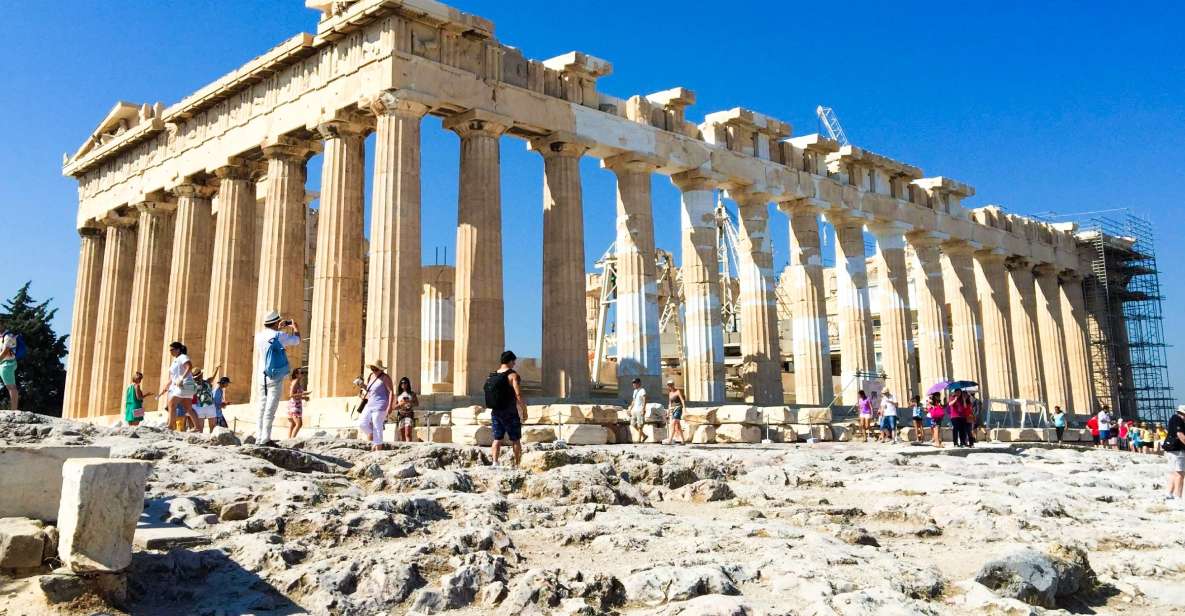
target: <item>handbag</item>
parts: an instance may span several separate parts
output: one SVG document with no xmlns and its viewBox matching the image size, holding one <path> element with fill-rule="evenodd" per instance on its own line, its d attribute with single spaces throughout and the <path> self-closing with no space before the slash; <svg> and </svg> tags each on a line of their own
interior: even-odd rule
<svg viewBox="0 0 1185 616">
<path fill-rule="evenodd" d="M 366 385 L 366 389 L 367 395 L 363 397 L 358 405 L 352 414 L 361 414 L 367 405 L 371 386 L 374 381 L 373 375 Z"/>
</svg>

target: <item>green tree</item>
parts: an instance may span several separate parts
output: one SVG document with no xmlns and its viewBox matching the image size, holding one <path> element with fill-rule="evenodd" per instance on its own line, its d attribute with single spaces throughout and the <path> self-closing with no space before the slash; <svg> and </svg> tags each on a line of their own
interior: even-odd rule
<svg viewBox="0 0 1185 616">
<path fill-rule="evenodd" d="M 59 417 L 62 411 L 65 377 L 63 358 L 67 355 L 66 342 L 67 336 L 58 336 L 50 324 L 58 309 L 50 307 L 50 300 L 38 303 L 29 293 L 30 282 L 26 282 L 9 301 L 0 307 L 0 317 L 5 329 L 18 333 L 23 337 L 28 353 L 18 364 L 17 375 L 21 409 Z M 8 408 L 9 403 L 7 390 L 0 387 L 0 408 Z"/>
</svg>

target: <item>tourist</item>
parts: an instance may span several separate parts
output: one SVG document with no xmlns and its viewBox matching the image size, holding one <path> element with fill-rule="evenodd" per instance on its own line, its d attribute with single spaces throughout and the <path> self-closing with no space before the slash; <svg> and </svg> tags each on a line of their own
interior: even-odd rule
<svg viewBox="0 0 1185 616">
<path fill-rule="evenodd" d="M 646 415 L 646 392 L 639 378 L 634 378 L 631 383 L 633 389 L 629 406 L 630 424 L 637 432 L 639 443 L 646 441 L 646 436 L 644 431 Z"/>
<path fill-rule="evenodd" d="M 498 467 L 502 438 L 510 439 L 513 452 L 513 464 L 516 469 L 521 461 L 521 423 L 526 414 L 526 405 L 522 395 L 520 375 L 514 370 L 518 357 L 511 351 L 507 350 L 501 354 L 499 370 L 490 374 L 485 385 L 485 404 L 491 411 L 491 424 L 493 435 L 491 451 L 493 465 Z"/>
<path fill-rule="evenodd" d="M 942 421 L 946 411 L 939 393 L 935 393 L 930 396 L 928 411 L 932 434 L 932 444 L 939 449 L 943 447 L 941 436 Z"/>
<path fill-rule="evenodd" d="M 1159 452 L 1163 451 L 1163 444 L 1167 441 L 1168 435 L 1166 427 L 1163 423 L 1158 423 L 1156 426 L 1156 439 L 1154 443 L 1154 451 Z"/>
<path fill-rule="evenodd" d="M 953 393 L 953 398 L 949 405 L 949 412 L 953 430 L 953 439 L 956 447 L 971 447 L 971 425 L 968 420 L 973 417 L 973 408 L 968 399 L 968 395 L 960 389 L 956 389 Z"/>
<path fill-rule="evenodd" d="M 362 433 L 371 443 L 371 451 L 378 451 L 382 449 L 384 426 L 388 415 L 392 407 L 394 386 L 381 360 L 376 360 L 367 366 L 371 369 L 371 374 L 361 395 L 365 403 L 362 413 L 359 428 Z"/>
<path fill-rule="evenodd" d="M 873 413 L 871 404 L 864 390 L 859 390 L 857 394 L 857 405 L 859 421 L 859 425 L 864 437 L 864 442 L 868 442 L 868 431 L 869 431 Z"/>
<path fill-rule="evenodd" d="M 193 376 L 193 366 L 187 354 L 187 347 L 179 341 L 172 341 L 169 346 L 169 352 L 173 359 L 168 372 L 169 378 L 161 392 L 157 395 L 158 399 L 167 393 L 166 404 L 168 426 L 170 430 L 177 430 L 177 424 L 186 425 L 191 425 L 195 428 L 199 425 L 198 418 L 192 408 L 192 399 L 196 391 L 196 383 Z"/>
<path fill-rule="evenodd" d="M 255 443 L 265 446 L 277 446 L 276 442 L 272 440 L 271 435 L 275 414 L 279 405 L 283 381 L 290 371 L 286 348 L 299 345 L 301 341 L 299 329 L 296 323 L 290 319 L 284 320 L 277 311 L 271 311 L 263 320 L 263 328 L 255 334 L 254 343 L 255 354 L 254 361 L 255 373 L 261 376 L 260 382 L 259 403 Z"/>
<path fill-rule="evenodd" d="M 1103 449 L 1109 449 L 1111 444 L 1111 416 L 1108 410 L 1110 408 L 1104 405 L 1096 416 L 1099 434 L 1098 445 Z"/>
<path fill-rule="evenodd" d="M 1113 431 L 1112 444 L 1117 445 L 1117 449 L 1125 451 L 1129 449 L 1129 440 L 1130 436 L 1129 429 L 1130 422 L 1126 422 L 1120 418 L 1115 423 L 1115 428 Z"/>
<path fill-rule="evenodd" d="M 288 439 L 295 439 L 303 425 L 303 404 L 310 397 L 306 390 L 307 386 L 307 370 L 299 367 L 292 370 L 290 374 L 291 381 L 288 404 L 287 415 L 289 420 Z"/>
<path fill-rule="evenodd" d="M 911 399 L 911 403 L 910 407 L 914 431 L 914 441 L 919 444 L 923 442 L 924 438 L 924 422 L 926 411 L 921 401 L 921 397 L 915 394 Z"/>
<path fill-rule="evenodd" d="M 131 426 L 138 426 L 143 420 L 144 416 L 143 403 L 145 396 L 141 386 L 143 374 L 137 370 L 133 375 L 132 379 L 125 392 L 125 413 L 124 418 L 126 423 Z"/>
<path fill-rule="evenodd" d="M 896 440 L 898 412 L 898 406 L 891 392 L 885 390 L 881 396 L 879 410 L 881 418 L 880 423 L 881 432 L 879 442 L 885 442 L 892 443 Z"/>
<path fill-rule="evenodd" d="M 1153 454 L 1156 441 L 1156 433 L 1153 424 L 1146 422 L 1141 422 L 1141 428 L 1140 432 L 1142 445 L 1141 452 L 1145 454 Z"/>
<path fill-rule="evenodd" d="M 1128 432 L 1130 440 L 1130 450 L 1134 453 L 1143 453 L 1143 449 L 1145 441 L 1143 434 L 1143 423 L 1138 424 L 1134 422 L 1129 422 Z"/>
<path fill-rule="evenodd" d="M 226 405 L 225 396 L 225 392 L 232 381 L 228 376 L 224 376 L 218 379 L 218 384 L 213 393 L 213 397 L 216 414 L 216 425 L 225 428 L 229 428 L 224 415 L 223 410 Z"/>
<path fill-rule="evenodd" d="M 212 433 L 217 421 L 217 410 L 214 404 L 213 391 L 213 383 L 219 369 L 216 368 L 214 372 L 209 378 L 205 378 L 201 369 L 194 371 L 195 387 L 195 393 L 193 399 L 194 414 L 198 417 L 196 431 L 201 433 L 204 429 L 202 424 L 203 420 Z"/>
<path fill-rule="evenodd" d="M 1063 443 L 1063 438 L 1066 425 L 1066 415 L 1060 406 L 1055 405 L 1052 419 L 1056 437 L 1056 441 L 1059 445 Z"/>
<path fill-rule="evenodd" d="M 0 322 L 0 358 L 0 384 L 6 388 L 9 396 L 9 410 L 19 410 L 19 392 L 15 374 L 19 357 L 23 352 L 23 342 L 19 335 L 5 328 L 5 323 Z"/>
<path fill-rule="evenodd" d="M 969 446 L 974 446 L 976 440 L 976 435 L 982 432 L 982 441 L 990 441 L 990 434 L 984 414 L 983 406 L 981 401 L 978 397 L 978 392 L 965 391 L 964 394 L 968 403 L 968 414 L 966 418 L 968 422 L 968 440 Z"/>
<path fill-rule="evenodd" d="M 1100 434 L 1097 416 L 1091 416 L 1087 421 L 1085 425 L 1090 432 L 1091 433 L 1093 446 L 1097 448 L 1100 442 Z"/>
<path fill-rule="evenodd" d="M 398 393 L 395 403 L 397 413 L 399 437 L 402 442 L 414 442 L 414 417 L 415 409 L 419 404 L 418 397 L 412 386 L 409 377 L 403 376 L 398 383 Z"/>
<path fill-rule="evenodd" d="M 685 438 L 682 427 L 682 419 L 685 406 L 685 400 L 682 391 L 676 387 L 674 380 L 671 380 L 667 382 L 668 404 L 668 413 L 670 420 L 670 426 L 671 434 L 669 442 L 674 443 L 677 437 L 679 444 L 685 444 Z"/>
<path fill-rule="evenodd" d="M 1163 448 L 1169 468 L 1168 489 L 1166 500 L 1172 500 L 1179 504 L 1182 504 L 1182 491 L 1185 480 L 1185 405 L 1179 405 L 1176 409 L 1176 413 L 1169 418 L 1167 430 L 1168 438 L 1164 441 Z"/>
</svg>

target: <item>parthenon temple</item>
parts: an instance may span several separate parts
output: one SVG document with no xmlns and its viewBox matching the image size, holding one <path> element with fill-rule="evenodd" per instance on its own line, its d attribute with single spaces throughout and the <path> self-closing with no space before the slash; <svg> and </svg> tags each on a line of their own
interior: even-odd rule
<svg viewBox="0 0 1185 616">
<path fill-rule="evenodd" d="M 860 375 L 880 373 L 900 400 L 947 378 L 976 381 L 984 398 L 1025 399 L 1086 414 L 1096 407 L 1083 281 L 1091 265 L 1075 226 L 1007 213 L 999 207 L 965 208 L 972 185 L 815 134 L 794 136 L 788 123 L 743 107 L 708 113 L 698 123 L 688 118 L 697 95 L 685 86 L 621 99 L 597 89 L 612 64 L 580 51 L 538 61 L 496 39 L 492 22 L 430 0 L 308 0 L 322 14 L 315 34 L 299 34 L 171 106 L 119 103 L 78 150 L 64 160 L 63 173 L 78 181 L 80 246 L 64 415 L 98 421 L 116 419 L 131 372 L 143 371 L 145 392 L 159 391 L 169 361 L 168 342 L 184 341 L 195 364 L 246 378 L 253 373 L 252 336 L 268 311 L 297 315 L 308 343 L 294 348 L 293 365 L 308 365 L 310 408 L 343 408 L 358 394 L 354 382 L 369 361 L 384 360 L 393 375 L 418 376 L 426 404 L 446 409 L 476 399 L 504 346 L 503 249 L 503 237 L 499 148 L 505 136 L 520 139 L 543 160 L 541 356 L 523 366 L 542 400 L 588 402 L 600 396 L 619 400 L 635 376 L 654 392 L 676 375 L 692 403 L 818 406 L 851 401 Z M 598 341 L 591 335 L 580 158 L 593 157 L 616 178 L 615 317 L 609 376 L 594 373 Z M 421 233 L 421 124 L 431 114 L 460 138 L 455 265 L 424 266 Z M 727 359 L 717 236 L 717 199 L 726 199 L 736 215 L 736 361 Z M 683 239 L 673 267 L 675 303 L 660 288 L 655 226 L 679 224 Z M 679 222 L 653 217 L 651 188 L 654 175 L 666 176 L 682 196 Z M 789 263 L 775 272 L 770 226 L 789 225 Z M 660 321 L 671 304 L 680 328 L 677 353 L 663 353 Z M 319 189 L 306 190 L 306 164 L 318 153 L 322 164 Z M 371 190 L 369 236 L 365 237 L 366 189 Z M 822 241 L 821 227 L 834 228 L 834 241 Z M 373 165 L 373 186 L 365 187 L 366 165 Z M 374 133 L 372 157 L 363 144 Z"/>
</svg>

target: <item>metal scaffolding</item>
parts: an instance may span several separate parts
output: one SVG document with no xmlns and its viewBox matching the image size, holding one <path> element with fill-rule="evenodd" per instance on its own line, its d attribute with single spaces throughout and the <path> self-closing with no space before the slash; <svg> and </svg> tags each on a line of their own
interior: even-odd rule
<svg viewBox="0 0 1185 616">
<path fill-rule="evenodd" d="M 1173 411 L 1174 400 L 1168 374 L 1159 273 L 1156 263 L 1153 226 L 1147 219 L 1124 209 L 1099 213 L 1083 224 L 1078 237 L 1092 246 L 1092 270 L 1084 285 L 1087 307 L 1093 378 L 1096 397 L 1100 404 L 1108 404 L 1122 416 L 1157 421 L 1166 421 Z"/>
</svg>

